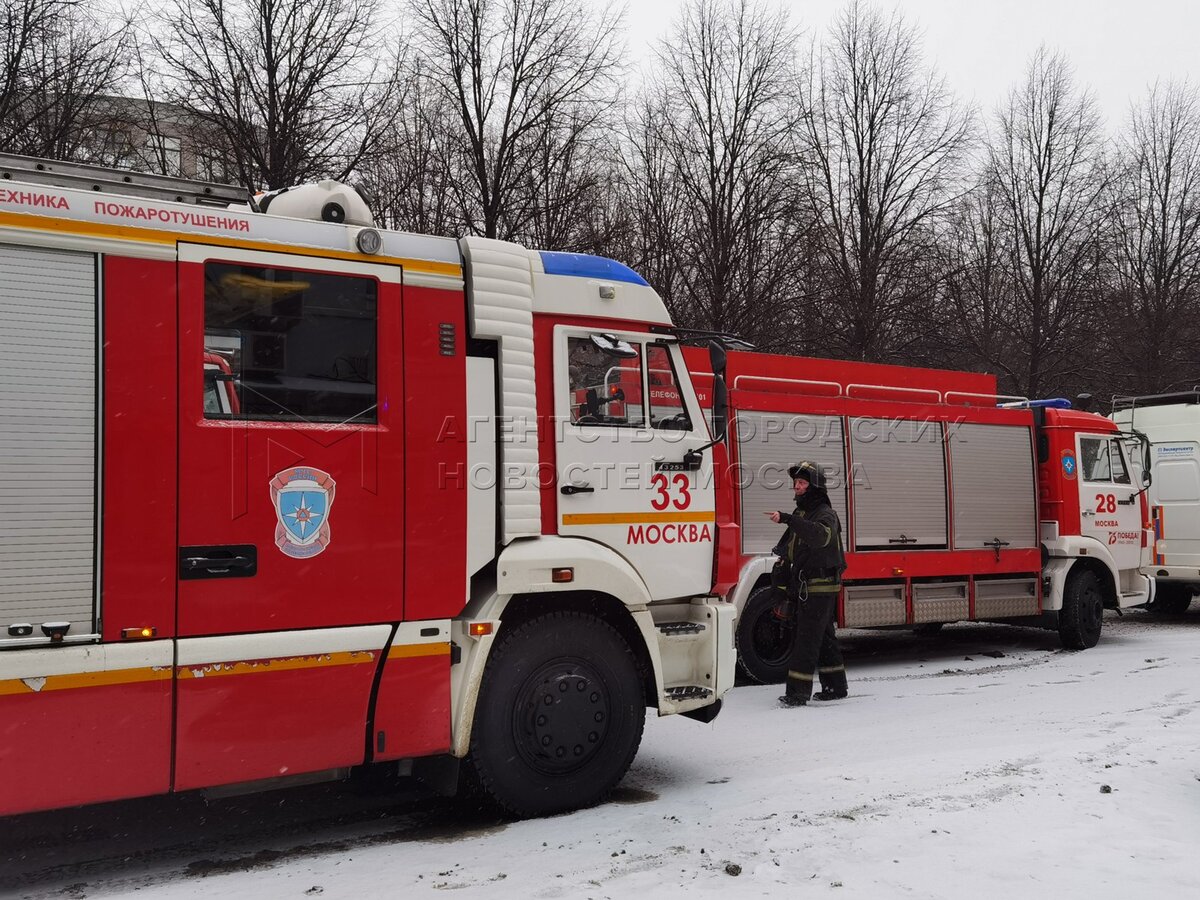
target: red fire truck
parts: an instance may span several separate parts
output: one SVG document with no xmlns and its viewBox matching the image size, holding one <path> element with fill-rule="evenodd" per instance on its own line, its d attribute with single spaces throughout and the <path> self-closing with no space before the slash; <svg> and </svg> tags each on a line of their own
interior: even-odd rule
<svg viewBox="0 0 1200 900">
<path fill-rule="evenodd" d="M 0 232 L 0 814 L 233 784 L 259 788 L 385 766 L 449 785 L 460 776 L 513 815 L 546 814 L 598 802 L 626 772 L 641 740 L 646 708 L 709 721 L 734 678 L 733 609 L 713 588 L 736 580 L 736 526 L 719 520 L 712 472 L 725 461 L 712 441 L 662 301 L 630 268 L 596 257 L 534 252 L 508 242 L 399 234 L 375 228 L 359 195 L 331 181 L 258 197 L 253 204 L 229 188 L 6 156 L 0 159 Z M 670 370 L 677 400 L 669 410 L 571 409 L 584 372 L 617 362 L 628 371 Z"/>
<path fill-rule="evenodd" d="M 730 595 L 739 612 L 737 632 L 740 665 L 753 679 L 782 680 L 791 633 L 770 612 L 775 603 L 768 578 L 781 531 L 763 513 L 792 506 L 787 466 L 804 459 L 820 463 L 831 475 L 830 498 L 843 523 L 848 566 L 837 614 L 841 627 L 913 626 L 926 629 L 961 620 L 1003 620 L 1056 627 L 1065 648 L 1086 649 L 1099 640 L 1103 609 L 1140 605 L 1152 599 L 1153 582 L 1139 571 L 1147 551 L 1150 525 L 1143 485 L 1130 464 L 1135 445 L 1110 421 L 1095 414 L 998 396 L 994 376 L 733 351 L 728 358 L 731 476 L 726 484 L 740 529 L 739 580 Z M 708 360 L 687 350 L 697 388 L 704 391 Z"/>
</svg>

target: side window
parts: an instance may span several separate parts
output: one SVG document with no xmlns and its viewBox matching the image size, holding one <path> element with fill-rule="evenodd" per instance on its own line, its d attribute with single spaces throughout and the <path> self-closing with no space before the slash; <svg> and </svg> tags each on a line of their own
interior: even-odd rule
<svg viewBox="0 0 1200 900">
<path fill-rule="evenodd" d="M 1107 482 L 1111 480 L 1111 460 L 1108 440 L 1096 438 L 1085 438 L 1080 438 L 1082 476 L 1084 480 Z"/>
<path fill-rule="evenodd" d="M 205 417 L 255 420 L 374 423 L 376 419 L 376 382 L 377 282 L 370 278 L 258 266 L 212 262 L 205 266 Z M 209 361 L 215 358 L 222 360 L 217 371 Z"/>
<path fill-rule="evenodd" d="M 1109 440 L 1110 456 L 1110 470 L 1112 474 L 1112 481 L 1117 484 L 1130 485 L 1132 481 L 1122 455 L 1120 444 L 1118 440 Z"/>
<path fill-rule="evenodd" d="M 640 345 L 623 344 L 633 355 L 617 356 L 604 352 L 590 337 L 570 337 L 567 344 L 569 408 L 571 424 L 592 425 L 643 426 L 644 422 L 642 398 L 642 357 Z"/>
<path fill-rule="evenodd" d="M 647 361 L 649 392 L 649 415 L 651 428 L 690 431 L 692 426 L 681 395 L 678 389 L 679 381 L 669 349 L 660 343 L 647 347 Z"/>
</svg>

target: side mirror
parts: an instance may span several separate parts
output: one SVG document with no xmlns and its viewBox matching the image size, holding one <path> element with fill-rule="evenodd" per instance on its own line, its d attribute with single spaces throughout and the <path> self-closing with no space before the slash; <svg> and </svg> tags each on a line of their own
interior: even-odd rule
<svg viewBox="0 0 1200 900">
<path fill-rule="evenodd" d="M 714 379 L 712 415 L 713 419 L 713 436 L 714 442 L 719 442 L 725 439 L 727 431 L 728 401 L 728 393 L 723 374 L 716 374 Z"/>
<path fill-rule="evenodd" d="M 714 340 L 709 342 L 710 364 L 715 377 L 721 378 L 725 375 L 727 364 L 726 353 L 724 347 L 717 341 Z"/>
</svg>

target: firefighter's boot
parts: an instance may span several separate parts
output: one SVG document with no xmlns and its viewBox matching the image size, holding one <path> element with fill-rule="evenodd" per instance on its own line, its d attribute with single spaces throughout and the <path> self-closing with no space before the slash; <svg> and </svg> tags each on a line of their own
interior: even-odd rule
<svg viewBox="0 0 1200 900">
<path fill-rule="evenodd" d="M 813 682 L 813 675 L 789 670 L 787 677 L 785 694 L 779 698 L 780 704 L 785 707 L 794 707 L 806 705 L 812 696 Z"/>
<path fill-rule="evenodd" d="M 844 665 L 821 667 L 819 671 L 822 689 L 812 697 L 817 701 L 828 701 L 842 699 L 848 695 L 848 688 L 846 674 Z"/>
</svg>

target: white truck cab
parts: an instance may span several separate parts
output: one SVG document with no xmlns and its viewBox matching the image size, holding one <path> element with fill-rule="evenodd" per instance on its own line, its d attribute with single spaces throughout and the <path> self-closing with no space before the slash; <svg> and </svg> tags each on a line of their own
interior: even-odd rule
<svg viewBox="0 0 1200 900">
<path fill-rule="evenodd" d="M 1143 572 L 1156 581 L 1156 593 L 1151 608 L 1166 613 L 1183 613 L 1188 609 L 1193 597 L 1200 589 L 1200 390 L 1167 394 L 1115 398 L 1112 419 L 1121 429 L 1145 435 L 1150 443 L 1151 482 L 1148 495 L 1154 530 L 1154 541 Z"/>
</svg>

